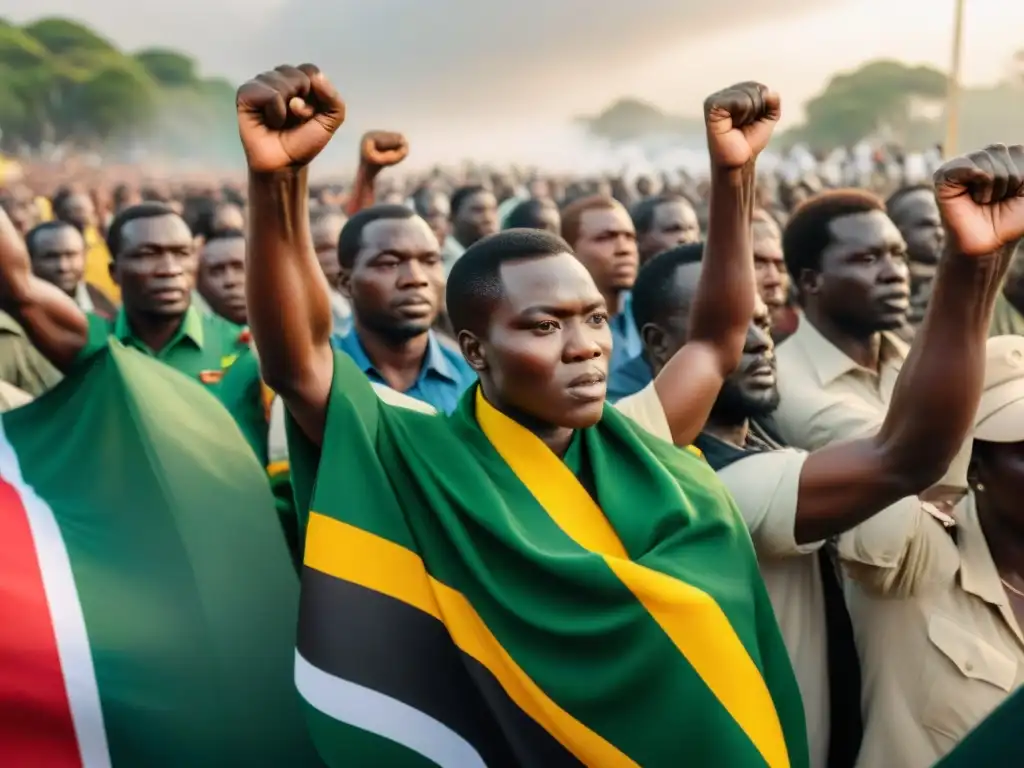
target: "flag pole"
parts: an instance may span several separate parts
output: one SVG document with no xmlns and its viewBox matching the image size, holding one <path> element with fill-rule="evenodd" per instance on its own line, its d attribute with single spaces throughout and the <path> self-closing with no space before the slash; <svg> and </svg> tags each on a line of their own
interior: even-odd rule
<svg viewBox="0 0 1024 768">
<path fill-rule="evenodd" d="M 963 28 L 965 0 L 955 0 L 955 13 L 950 70 L 947 79 L 946 116 L 946 134 L 943 148 L 946 158 L 956 156 L 959 130 L 960 85 L 962 58 L 963 36 Z"/>
</svg>

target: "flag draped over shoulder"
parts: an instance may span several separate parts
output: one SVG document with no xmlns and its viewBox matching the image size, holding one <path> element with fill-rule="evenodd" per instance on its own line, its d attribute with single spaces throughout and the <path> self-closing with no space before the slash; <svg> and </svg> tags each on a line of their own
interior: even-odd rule
<svg viewBox="0 0 1024 768">
<path fill-rule="evenodd" d="M 744 523 L 711 468 L 694 456 L 655 439 L 609 407 L 597 427 L 578 432 L 564 461 L 470 390 L 452 417 L 424 415 L 383 405 L 354 364 L 337 354 L 325 436 L 319 452 L 289 423 L 291 465 L 298 509 L 311 509 L 307 526 L 295 678 L 318 749 L 330 765 L 546 766 L 756 766 L 805 768 L 808 759 L 802 703 Z"/>
<path fill-rule="evenodd" d="M 114 342 L 84 362 L 51 392 L 0 420 L 0 764 L 8 768 L 134 768 L 138 766 L 322 766 L 308 737 L 292 679 L 298 585 L 280 531 L 264 473 L 224 409 L 200 385 L 161 364 Z"/>
</svg>

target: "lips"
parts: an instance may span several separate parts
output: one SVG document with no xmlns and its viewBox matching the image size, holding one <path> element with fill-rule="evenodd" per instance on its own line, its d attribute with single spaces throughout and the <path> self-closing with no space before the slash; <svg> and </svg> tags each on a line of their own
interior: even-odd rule
<svg viewBox="0 0 1024 768">
<path fill-rule="evenodd" d="M 573 379 L 569 384 L 570 387 L 575 387 L 588 386 L 596 384 L 603 384 L 608 377 L 603 373 L 596 371 L 589 373 L 580 375 Z"/>
</svg>

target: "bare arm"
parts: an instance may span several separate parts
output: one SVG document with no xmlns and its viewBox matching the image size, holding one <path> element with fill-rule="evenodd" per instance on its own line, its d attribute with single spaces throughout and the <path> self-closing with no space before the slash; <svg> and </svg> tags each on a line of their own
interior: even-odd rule
<svg viewBox="0 0 1024 768">
<path fill-rule="evenodd" d="M 351 191 L 344 208 L 346 215 L 350 217 L 362 210 L 372 206 L 375 201 L 375 180 L 381 168 L 368 166 L 365 160 L 361 160 L 357 170 Z"/>
<path fill-rule="evenodd" d="M 923 492 L 941 478 L 971 429 L 984 381 L 987 331 L 994 302 L 1016 244 L 1016 238 L 1011 242 L 990 242 L 997 250 L 982 256 L 965 232 L 977 232 L 978 221 L 943 211 L 950 246 L 938 269 L 929 308 L 896 384 L 889 410 L 879 432 L 870 438 L 831 445 L 812 453 L 806 460 L 800 478 L 795 532 L 798 543 L 817 541 L 845 532 L 902 498 Z M 1024 196 L 1018 215 L 1024 232 Z M 977 208 L 996 207 L 997 201 Z M 1021 175 L 1016 174 L 1016 187 L 1020 186 Z"/>
<path fill-rule="evenodd" d="M 0 306 L 20 323 L 39 352 L 61 371 L 67 371 L 86 344 L 88 337 L 88 318 L 74 300 L 57 287 L 33 275 L 29 255 L 24 243 L 5 212 L 0 209 Z"/>
<path fill-rule="evenodd" d="M 386 167 L 390 167 L 399 163 L 407 156 L 409 149 L 408 142 L 402 134 L 388 131 L 370 131 L 363 136 L 360 145 L 360 160 L 351 194 L 345 208 L 347 215 L 352 216 L 364 209 L 373 205 L 375 201 L 375 181 L 380 172 Z"/>
</svg>

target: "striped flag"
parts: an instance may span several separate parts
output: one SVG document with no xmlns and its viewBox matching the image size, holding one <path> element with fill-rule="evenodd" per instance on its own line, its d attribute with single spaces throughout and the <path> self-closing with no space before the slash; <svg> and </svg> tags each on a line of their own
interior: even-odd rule
<svg viewBox="0 0 1024 768">
<path fill-rule="evenodd" d="M 227 414 L 209 393 L 173 370 L 112 342 L 45 396 L 0 418 L 0 764 L 5 768 L 134 768 L 138 766 L 318 766 L 319 762 L 306 735 L 292 681 L 292 653 L 298 585 L 284 545 L 264 473 Z"/>
</svg>

